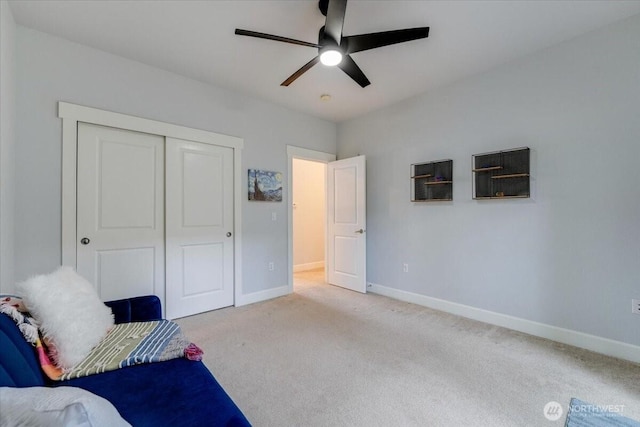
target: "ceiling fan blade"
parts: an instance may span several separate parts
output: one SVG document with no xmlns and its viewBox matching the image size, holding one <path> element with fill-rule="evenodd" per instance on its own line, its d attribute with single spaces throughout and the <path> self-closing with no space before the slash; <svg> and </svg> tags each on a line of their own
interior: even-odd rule
<svg viewBox="0 0 640 427">
<path fill-rule="evenodd" d="M 369 85 L 371 83 L 355 62 L 349 55 L 345 55 L 342 60 L 338 67 L 341 69 L 355 81 L 363 88 Z"/>
<path fill-rule="evenodd" d="M 317 48 L 320 48 L 321 46 L 315 43 L 311 43 L 294 39 L 263 33 L 247 30 L 240 29 L 236 29 L 235 32 L 236 35 L 241 35 L 259 38 L 277 41 L 298 45 Z"/>
<path fill-rule="evenodd" d="M 310 61 L 295 72 L 282 83 L 281 82 L 281 86 L 288 86 L 294 81 L 307 71 L 312 67 L 319 62 L 319 56 L 316 56 Z"/>
<path fill-rule="evenodd" d="M 329 0 L 329 2 L 326 17 L 326 22 L 324 28 L 324 32 L 325 36 L 328 36 L 335 41 L 338 46 L 341 42 L 347 0 Z"/>
<path fill-rule="evenodd" d="M 342 45 L 346 53 L 353 53 L 385 46 L 414 40 L 428 37 L 429 31 L 429 27 L 414 28 L 373 33 L 350 36 L 343 37 Z"/>
</svg>

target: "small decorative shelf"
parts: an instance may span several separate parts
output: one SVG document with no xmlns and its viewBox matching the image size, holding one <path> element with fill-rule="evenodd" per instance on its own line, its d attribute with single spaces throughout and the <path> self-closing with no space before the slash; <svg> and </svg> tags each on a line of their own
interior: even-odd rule
<svg viewBox="0 0 640 427">
<path fill-rule="evenodd" d="M 411 202 L 450 201 L 453 199 L 452 186 L 452 159 L 443 160 L 416 164 L 411 164 Z"/>
<path fill-rule="evenodd" d="M 485 172 L 498 170 L 502 169 L 502 166 L 491 166 L 489 167 L 485 167 L 481 168 L 473 169 L 473 172 Z"/>
<path fill-rule="evenodd" d="M 527 177 L 530 175 L 527 173 L 519 173 L 517 174 L 513 174 L 495 175 L 490 178 L 493 179 L 499 179 L 514 178 L 523 177 Z"/>
<path fill-rule="evenodd" d="M 474 199 L 530 198 L 530 151 L 528 147 L 474 155 L 472 161 Z"/>
</svg>

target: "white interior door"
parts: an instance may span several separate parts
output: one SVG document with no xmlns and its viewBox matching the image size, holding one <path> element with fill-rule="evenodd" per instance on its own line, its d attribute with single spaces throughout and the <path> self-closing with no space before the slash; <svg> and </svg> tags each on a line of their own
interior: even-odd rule
<svg viewBox="0 0 640 427">
<path fill-rule="evenodd" d="M 78 123 L 77 168 L 77 271 L 96 287 L 101 299 L 108 300 L 151 294 L 164 298 L 164 138 L 160 136 L 82 123 Z"/>
<path fill-rule="evenodd" d="M 233 258 L 234 254 L 233 193 L 233 149 L 170 138 L 166 139 L 166 284 L 167 318 L 177 318 L 232 305 L 234 301 L 234 283 Z"/>
<path fill-rule="evenodd" d="M 366 183 L 365 156 L 350 158 L 328 163 L 327 176 L 327 218 L 328 222 L 327 239 L 327 273 L 329 283 L 359 292 L 366 293 L 366 287 Z"/>
</svg>

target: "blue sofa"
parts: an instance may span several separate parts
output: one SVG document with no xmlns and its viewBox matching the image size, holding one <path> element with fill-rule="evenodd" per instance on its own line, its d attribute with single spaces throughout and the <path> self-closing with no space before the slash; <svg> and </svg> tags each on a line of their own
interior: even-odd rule
<svg viewBox="0 0 640 427">
<path fill-rule="evenodd" d="M 184 358 L 155 363 L 134 366 L 72 380 L 52 382 L 43 376 L 33 347 L 25 341 L 13 320 L 4 314 L 0 315 L 0 386 L 19 387 L 44 386 L 73 386 L 87 390 L 110 401 L 125 420 L 135 427 L 186 426 L 250 426 L 249 422 L 202 362 L 191 361 Z M 112 309 L 116 323 L 138 321 L 157 320 L 161 318 L 161 302 L 156 296 L 144 296 L 105 303 Z"/>
</svg>

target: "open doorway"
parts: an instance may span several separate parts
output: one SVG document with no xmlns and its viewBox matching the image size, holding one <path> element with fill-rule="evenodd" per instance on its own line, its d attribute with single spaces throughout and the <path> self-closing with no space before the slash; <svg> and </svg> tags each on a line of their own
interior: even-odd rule
<svg viewBox="0 0 640 427">
<path fill-rule="evenodd" d="M 325 248 L 326 232 L 326 163 L 304 159 L 294 158 L 292 162 L 292 185 L 293 257 L 294 291 L 298 286 L 302 286 L 310 281 L 317 282 L 319 278 L 325 278 L 325 264 L 326 252 Z"/>
<path fill-rule="evenodd" d="M 290 293 L 294 291 L 294 273 L 297 277 L 308 275 L 313 281 L 326 280 L 325 266 L 326 254 L 326 177 L 327 163 L 335 161 L 336 155 L 292 146 L 287 146 L 288 164 L 288 198 L 289 204 L 288 227 L 289 277 L 288 284 Z"/>
</svg>

